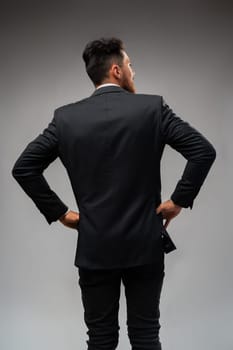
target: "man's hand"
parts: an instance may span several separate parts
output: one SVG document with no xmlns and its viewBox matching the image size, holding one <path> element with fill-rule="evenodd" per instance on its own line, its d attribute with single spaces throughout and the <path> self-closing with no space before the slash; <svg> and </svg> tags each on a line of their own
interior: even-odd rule
<svg viewBox="0 0 233 350">
<path fill-rule="evenodd" d="M 70 228 L 77 229 L 77 225 L 79 220 L 79 213 L 74 211 L 69 210 L 66 214 L 65 214 L 60 217 L 59 220 L 62 224 Z"/>
<path fill-rule="evenodd" d="M 167 200 L 159 205 L 156 209 L 156 213 L 158 214 L 161 212 L 164 220 L 165 218 L 166 220 L 164 225 L 165 229 L 166 229 L 169 223 L 173 218 L 179 214 L 182 208 L 182 207 L 176 204 L 171 200 Z"/>
</svg>

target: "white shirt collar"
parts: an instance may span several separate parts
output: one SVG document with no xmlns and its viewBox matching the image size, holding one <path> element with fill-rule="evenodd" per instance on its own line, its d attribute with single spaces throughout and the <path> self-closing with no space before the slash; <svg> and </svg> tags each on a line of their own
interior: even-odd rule
<svg viewBox="0 0 233 350">
<path fill-rule="evenodd" d="M 120 86 L 120 85 L 112 83 L 106 83 L 99 85 L 96 89 L 96 90 L 100 88 L 101 87 L 113 85 L 121 87 Z"/>
</svg>

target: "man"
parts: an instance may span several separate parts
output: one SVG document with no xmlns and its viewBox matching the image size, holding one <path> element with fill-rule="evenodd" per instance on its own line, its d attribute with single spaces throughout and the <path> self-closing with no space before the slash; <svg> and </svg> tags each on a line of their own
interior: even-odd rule
<svg viewBox="0 0 233 350">
<path fill-rule="evenodd" d="M 79 230 L 75 262 L 79 270 L 79 283 L 81 290 L 85 322 L 88 328 L 88 349 L 116 349 L 119 338 L 119 330 L 118 315 L 121 279 L 124 285 L 127 304 L 127 318 L 128 334 L 132 349 L 161 349 L 159 334 L 160 325 L 159 320 L 160 315 L 159 304 L 164 275 L 164 254 L 176 248 L 166 230 L 169 223 L 184 208 L 193 207 L 193 202 L 203 183 L 216 156 L 216 151 L 210 142 L 198 131 L 175 114 L 160 95 L 136 94 L 134 83 L 134 73 L 130 59 L 121 40 L 117 38 L 103 38 L 88 42 L 82 56 L 86 66 L 86 70 L 96 89 L 90 96 L 79 101 L 62 106 L 55 110 L 53 119 L 43 133 L 29 143 L 17 160 L 12 170 L 12 174 L 26 193 L 30 196 L 49 224 L 58 220 L 67 227 Z M 161 203 L 160 162 L 166 143 L 187 158 L 187 163 L 182 175 L 169 199 Z M 80 213 L 69 209 L 49 186 L 43 175 L 43 170 L 59 156 L 67 171 Z"/>
</svg>

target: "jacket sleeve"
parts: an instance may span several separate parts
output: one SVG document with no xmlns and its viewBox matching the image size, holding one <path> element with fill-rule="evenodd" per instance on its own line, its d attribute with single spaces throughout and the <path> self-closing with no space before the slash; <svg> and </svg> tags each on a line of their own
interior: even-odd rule
<svg viewBox="0 0 233 350">
<path fill-rule="evenodd" d="M 194 200 L 198 193 L 216 157 L 216 151 L 212 144 L 198 131 L 187 122 L 178 117 L 167 104 L 161 95 L 161 130 L 164 143 L 169 145 L 174 149 L 183 155 L 187 162 L 181 178 L 178 182 L 170 198 L 174 203 L 186 208 L 190 207 L 192 209 Z"/>
<path fill-rule="evenodd" d="M 44 129 L 42 133 L 29 143 L 16 161 L 11 172 L 13 176 L 25 192 L 33 201 L 37 207 L 44 216 L 48 223 L 50 224 L 55 221 L 66 212 L 68 208 L 61 200 L 58 196 L 49 186 L 42 172 L 48 167 L 48 165 L 58 157 L 58 141 L 56 127 L 56 122 L 55 118 L 56 114 L 56 109 L 53 118 L 48 127 Z"/>
</svg>

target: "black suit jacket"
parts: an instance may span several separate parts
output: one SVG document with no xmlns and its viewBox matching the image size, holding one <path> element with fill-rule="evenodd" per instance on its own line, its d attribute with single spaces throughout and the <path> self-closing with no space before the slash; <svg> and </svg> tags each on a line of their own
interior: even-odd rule
<svg viewBox="0 0 233 350">
<path fill-rule="evenodd" d="M 169 145 L 188 159 L 182 176 L 170 198 L 177 204 L 185 208 L 192 208 L 194 199 L 198 193 L 216 156 L 216 152 L 212 144 L 199 132 L 188 123 L 176 115 L 160 95 L 130 93 L 119 86 L 105 86 L 95 90 L 92 95 L 79 101 L 56 108 L 53 117 L 47 128 L 32 141 L 26 147 L 14 164 L 12 174 L 23 189 L 32 199 L 49 224 L 57 220 L 69 208 L 49 186 L 43 174 L 44 169 L 58 157 L 66 168 L 80 213 L 80 219 L 77 226 L 78 236 L 74 265 L 92 269 L 126 267 L 149 263 L 156 260 L 161 249 L 161 235 L 168 232 L 163 227 L 162 215 L 156 215 L 156 208 L 161 202 L 161 190 L 160 163 L 165 145 Z"/>
</svg>

